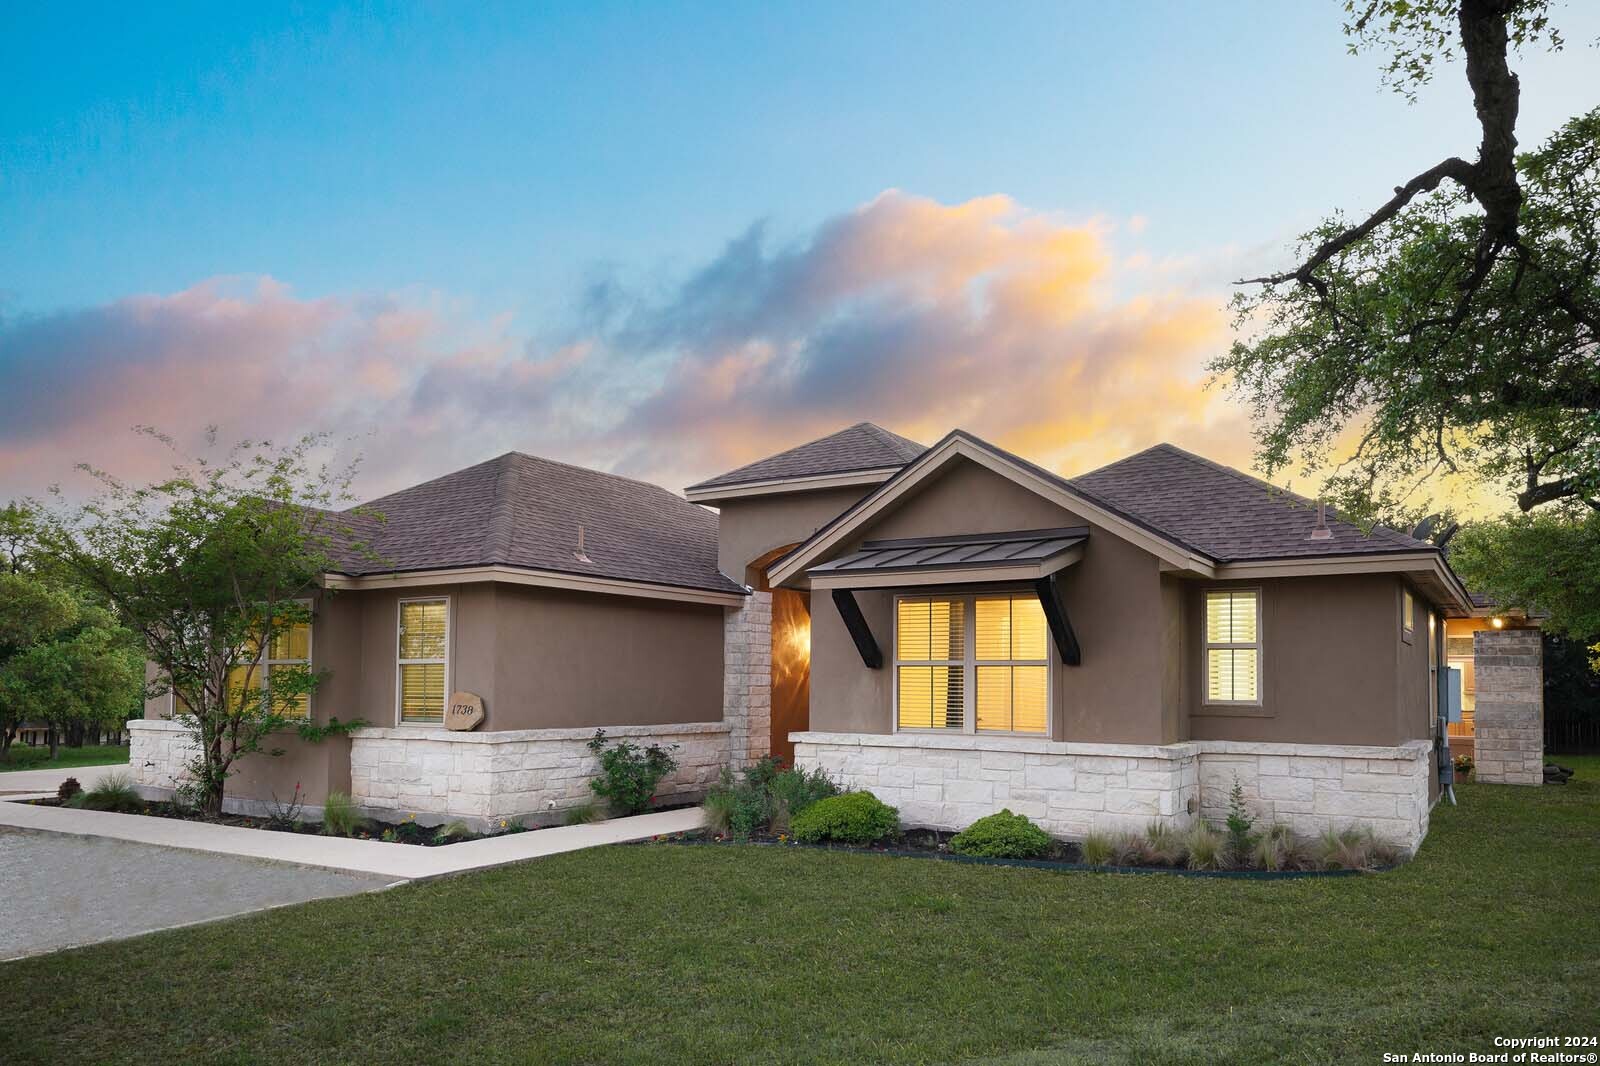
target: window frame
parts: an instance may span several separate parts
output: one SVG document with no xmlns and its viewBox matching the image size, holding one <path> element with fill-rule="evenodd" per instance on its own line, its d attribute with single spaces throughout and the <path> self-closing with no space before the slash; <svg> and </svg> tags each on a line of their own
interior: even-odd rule
<svg viewBox="0 0 1600 1066">
<path fill-rule="evenodd" d="M 449 704 L 453 680 L 453 597 L 449 594 L 403 597 L 397 599 L 395 613 L 395 639 L 396 661 L 394 672 L 394 720 L 396 728 L 428 729 L 444 727 L 444 716 Z M 400 656 L 401 625 L 404 605 L 411 603 L 444 603 L 445 611 L 444 658 L 407 659 Z M 403 717 L 401 670 L 406 665 L 431 665 L 442 661 L 444 668 L 444 688 L 439 722 L 406 721 Z"/>
<path fill-rule="evenodd" d="M 1202 706 L 1231 707 L 1263 707 L 1265 689 L 1264 618 L 1264 588 L 1260 586 L 1215 586 L 1203 589 L 1199 614 L 1200 638 L 1200 693 Z M 1252 700 L 1220 700 L 1210 698 L 1209 653 L 1213 650 L 1253 650 L 1257 653 L 1256 668 L 1256 698 Z M 1234 594 L 1244 592 L 1254 593 L 1256 613 L 1256 640 L 1252 642 L 1212 642 L 1208 640 L 1207 611 L 1209 598 L 1215 594 Z"/>
<path fill-rule="evenodd" d="M 976 601 L 981 598 L 1029 598 L 1036 594 L 1003 589 L 988 589 L 968 592 L 929 592 L 895 593 L 892 604 L 892 630 L 891 721 L 894 733 L 926 735 L 1004 737 L 1053 740 L 1055 731 L 1054 694 L 1057 663 L 1053 640 L 1047 631 L 1044 659 L 979 660 L 977 656 L 976 621 Z M 1046 675 L 1045 730 L 1040 732 L 1006 730 L 977 730 L 977 666 L 987 666 L 1045 666 Z M 962 728 L 902 727 L 899 720 L 900 669 L 901 665 L 920 666 L 945 666 L 962 669 Z M 941 601 L 962 604 L 963 660 L 900 659 L 899 625 L 900 603 Z"/>
</svg>

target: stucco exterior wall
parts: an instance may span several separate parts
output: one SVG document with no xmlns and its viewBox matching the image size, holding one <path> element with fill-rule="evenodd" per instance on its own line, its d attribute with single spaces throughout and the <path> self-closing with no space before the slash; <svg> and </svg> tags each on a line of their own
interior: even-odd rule
<svg viewBox="0 0 1600 1066">
<path fill-rule="evenodd" d="M 751 562 L 778 548 L 803 541 L 873 490 L 875 486 L 854 486 L 806 492 L 775 494 L 728 500 L 719 505 L 719 569 L 734 580 L 751 584 L 745 570 Z"/>
<path fill-rule="evenodd" d="M 1062 596 L 1084 654 L 1081 666 L 1052 668 L 1052 737 L 1092 743 L 1169 743 L 1181 737 L 1176 688 L 1164 670 L 1164 626 L 1162 581 L 1157 558 L 1117 536 L 978 465 L 961 459 L 836 550 L 836 556 L 855 550 L 861 541 L 1086 525 L 1091 529 L 1082 560 L 1061 573 Z M 827 732 L 892 733 L 893 594 L 885 591 L 856 592 L 856 599 L 886 659 L 880 671 L 865 668 L 827 593 L 813 594 L 812 631 L 811 730 Z"/>
<path fill-rule="evenodd" d="M 1355 574 L 1271 579 L 1241 582 L 1189 582 L 1186 633 L 1191 646 L 1185 657 L 1191 739 L 1323 744 L 1393 745 L 1426 735 L 1427 666 L 1425 605 L 1418 600 L 1419 633 L 1413 646 L 1401 643 L 1399 580 L 1391 574 Z M 1260 706 L 1218 706 L 1204 702 L 1203 649 L 1203 591 L 1222 587 L 1259 587 L 1262 591 L 1262 701 Z M 1407 684 L 1401 696 L 1402 648 Z"/>
</svg>

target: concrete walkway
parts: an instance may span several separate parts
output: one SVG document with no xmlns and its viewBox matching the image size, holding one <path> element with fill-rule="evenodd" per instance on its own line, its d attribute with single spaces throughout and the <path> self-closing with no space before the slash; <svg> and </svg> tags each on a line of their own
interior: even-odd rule
<svg viewBox="0 0 1600 1066">
<path fill-rule="evenodd" d="M 83 788 L 88 789 L 104 777 L 116 772 L 129 773 L 128 763 L 92 766 L 12 771 L 0 772 L 0 795 L 23 793 L 55 793 L 61 783 L 69 777 L 77 779 Z"/>
<path fill-rule="evenodd" d="M 703 812 L 697 808 L 647 814 L 584 825 L 557 827 L 437 847 L 286 833 L 165 818 L 38 806 L 17 802 L 0 802 L 0 826 L 101 838 L 281 862 L 395 879 L 417 880 L 487 868 L 608 844 L 632 841 L 698 829 L 703 823 Z"/>
</svg>

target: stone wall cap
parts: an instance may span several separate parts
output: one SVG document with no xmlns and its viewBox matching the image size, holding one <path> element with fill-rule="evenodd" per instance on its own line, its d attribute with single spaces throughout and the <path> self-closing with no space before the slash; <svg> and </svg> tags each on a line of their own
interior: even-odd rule
<svg viewBox="0 0 1600 1066">
<path fill-rule="evenodd" d="M 948 736 L 924 733 L 870 734 L 806 731 L 789 734 L 794 743 L 868 747 L 903 747 L 951 750 L 1006 751 L 1042 754 L 1168 759 L 1181 759 L 1202 754 L 1273 755 L 1305 757 L 1382 759 L 1414 759 L 1425 756 L 1432 750 L 1429 741 L 1418 739 L 1395 746 L 1343 745 L 1201 740 L 1162 745 L 1068 742 L 1018 737 L 959 734 Z"/>
<path fill-rule="evenodd" d="M 351 732 L 352 739 L 371 740 L 385 739 L 473 744 L 495 744 L 540 741 L 588 740 L 594 736 L 597 728 L 603 728 L 608 738 L 631 738 L 669 735 L 730 733 L 733 727 L 728 722 L 697 722 L 693 723 L 665 723 L 653 725 L 562 728 L 463 732 L 447 730 L 441 726 L 366 727 Z"/>
</svg>

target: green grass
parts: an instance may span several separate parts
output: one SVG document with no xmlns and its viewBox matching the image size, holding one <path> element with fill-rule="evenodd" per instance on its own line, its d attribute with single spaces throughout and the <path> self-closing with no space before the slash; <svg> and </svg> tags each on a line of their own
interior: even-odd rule
<svg viewBox="0 0 1600 1066">
<path fill-rule="evenodd" d="M 80 767 L 127 763 L 130 751 L 126 745 L 85 745 L 78 748 L 60 747 L 58 757 L 53 760 L 49 758 L 49 749 L 45 746 L 29 747 L 15 744 L 5 759 L 0 759 L 0 772 Z"/>
<path fill-rule="evenodd" d="M 1600 759 L 1565 759 L 1581 773 L 1568 787 L 1462 786 L 1460 806 L 1436 808 L 1432 834 L 1414 863 L 1380 875 L 1275 882 L 1037 871 L 801 850 L 655 845 L 604 848 L 367 896 L 341 899 L 0 966 L 0 986 L 21 990 L 0 1014 L 0 1046 L 17 1062 L 884 1062 L 1100 1063 L 1380 1062 L 1384 1051 L 1491 1051 L 1494 1036 L 1596 1033 L 1600 991 Z"/>
</svg>

